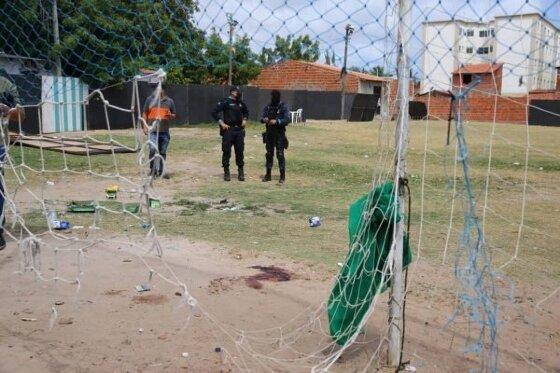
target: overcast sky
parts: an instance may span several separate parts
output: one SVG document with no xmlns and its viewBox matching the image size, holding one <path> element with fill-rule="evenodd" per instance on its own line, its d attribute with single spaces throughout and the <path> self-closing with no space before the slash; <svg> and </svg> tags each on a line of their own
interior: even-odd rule
<svg viewBox="0 0 560 373">
<path fill-rule="evenodd" d="M 252 41 L 252 47 L 257 53 L 264 46 L 272 46 L 276 35 L 285 36 L 289 34 L 301 35 L 308 34 L 319 41 L 322 54 L 326 51 L 334 52 L 337 58 L 337 65 L 341 66 L 344 47 L 344 31 L 346 24 L 351 23 L 356 30 L 350 41 L 348 62 L 348 66 L 371 67 L 384 64 L 384 54 L 389 55 L 394 51 L 395 0 L 221 0 L 199 0 L 200 11 L 194 17 L 200 28 L 208 31 L 215 27 L 226 40 L 227 36 L 227 24 L 226 13 L 230 12 L 239 23 L 237 32 L 248 35 Z M 497 15 L 539 12 L 556 25 L 560 27 L 560 0 L 469 0 L 444 0 L 440 1 L 436 0 L 415 0 L 411 15 L 414 38 L 412 53 L 418 55 L 420 49 L 421 23 L 426 20 L 444 20 L 453 17 L 469 20 L 486 21 Z M 394 56 L 387 57 L 390 66 L 394 65 Z M 323 54 L 319 61 L 324 62 Z"/>
</svg>

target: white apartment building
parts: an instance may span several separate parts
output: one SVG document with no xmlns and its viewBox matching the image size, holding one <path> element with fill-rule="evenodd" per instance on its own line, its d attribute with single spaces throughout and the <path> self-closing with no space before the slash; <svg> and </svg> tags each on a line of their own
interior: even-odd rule
<svg viewBox="0 0 560 373">
<path fill-rule="evenodd" d="M 508 16 L 498 16 L 487 22 L 474 22 L 461 20 L 431 21 L 423 22 L 423 39 L 422 76 L 420 93 L 425 93 L 432 89 L 446 91 L 451 89 L 452 72 L 463 65 L 483 63 L 503 63 L 502 94 L 509 95 L 522 95 L 534 90 L 556 89 L 556 67 L 560 66 L 560 29 L 536 12 L 535 13 Z"/>
</svg>

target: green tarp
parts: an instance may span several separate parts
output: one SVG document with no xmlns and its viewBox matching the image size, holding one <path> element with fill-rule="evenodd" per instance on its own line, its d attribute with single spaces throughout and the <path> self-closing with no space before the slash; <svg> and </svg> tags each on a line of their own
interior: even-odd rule
<svg viewBox="0 0 560 373">
<path fill-rule="evenodd" d="M 355 334 L 375 295 L 386 290 L 389 278 L 383 271 L 391 246 L 395 221 L 402 220 L 395 199 L 392 181 L 380 185 L 370 192 L 362 196 L 350 206 L 348 222 L 350 249 L 346 259 L 328 301 L 327 311 L 329 319 L 331 337 L 335 340 L 337 344 L 342 345 Z M 405 233 L 403 260 L 403 265 L 407 266 L 411 262 L 412 254 L 407 237 Z"/>
</svg>

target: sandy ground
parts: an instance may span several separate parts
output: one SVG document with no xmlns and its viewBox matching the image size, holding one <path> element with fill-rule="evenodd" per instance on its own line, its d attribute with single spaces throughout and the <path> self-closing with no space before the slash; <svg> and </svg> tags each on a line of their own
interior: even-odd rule
<svg viewBox="0 0 560 373">
<path fill-rule="evenodd" d="M 316 359 L 280 365 L 252 357 L 245 348 L 263 348 L 262 352 L 274 354 L 276 345 L 249 339 L 240 342 L 238 334 L 225 334 L 234 330 L 254 331 L 282 325 L 293 320 L 292 324 L 285 325 L 283 332 L 288 333 L 307 322 L 306 317 L 327 298 L 331 283 L 328 269 L 275 257 L 242 252 L 233 252 L 206 244 L 174 239 L 162 239 L 165 262 L 123 244 L 113 245 L 101 243 L 86 250 L 85 274 L 78 293 L 75 285 L 36 281 L 32 273 L 16 274 L 19 255 L 15 243 L 11 242 L 0 258 L 0 298 L 0 352 L 3 357 L 0 372 L 95 372 L 99 371 L 142 372 L 174 371 L 213 372 L 248 370 L 253 371 L 307 371 Z M 408 297 L 406 359 L 420 371 L 464 371 L 477 365 L 462 352 L 461 337 L 464 331 L 442 329 L 453 309 L 449 296 L 431 290 L 428 282 L 440 275 L 432 268 L 418 262 L 413 269 L 426 274 L 419 276 Z M 548 317 L 539 317 L 535 326 L 522 317 L 513 317 L 502 330 L 501 371 L 520 372 L 533 370 L 559 371 L 558 321 L 549 310 Z M 385 330 L 386 316 L 386 295 L 381 297 L 376 311 L 357 347 L 344 354 L 331 371 L 360 371 L 365 367 Z M 169 274 L 164 263 L 184 282 L 201 307 L 180 307 L 183 298 L 175 294 L 182 290 L 154 276 L 151 291 L 139 294 L 135 289 L 136 285 L 147 282 L 149 272 L 141 257 L 158 273 Z M 264 282 L 261 290 L 248 287 L 242 277 L 257 273 L 251 265 L 276 265 L 295 274 L 290 282 Z M 311 352 L 329 342 L 316 323 L 297 332 L 304 335 L 292 346 L 300 351 Z M 76 271 L 76 254 L 59 257 L 58 271 L 70 279 Z M 45 251 L 42 264 L 44 272 L 53 272 L 51 256 Z M 369 366 L 370 371 L 380 368 L 384 353 Z M 279 339 L 279 329 L 259 335 Z M 529 318 L 530 308 L 524 308 L 522 299 L 519 312 Z M 52 319 L 51 308 L 56 301 L 58 316 Z M 548 308 L 558 308 L 558 301 L 553 301 Z M 320 314 L 318 321 L 325 321 L 325 316 Z M 49 321 L 54 321 L 54 328 L 49 328 Z M 120 237 L 112 237 L 113 243 Z"/>
</svg>

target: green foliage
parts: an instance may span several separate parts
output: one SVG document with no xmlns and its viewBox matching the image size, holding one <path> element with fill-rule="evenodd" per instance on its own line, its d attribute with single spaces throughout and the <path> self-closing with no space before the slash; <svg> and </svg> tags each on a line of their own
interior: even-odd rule
<svg viewBox="0 0 560 373">
<path fill-rule="evenodd" d="M 302 35 L 295 37 L 292 35 L 288 35 L 286 39 L 276 35 L 274 48 L 263 48 L 259 57 L 260 63 L 264 65 L 275 63 L 281 60 L 287 59 L 311 61 L 314 62 L 318 60 L 320 56 L 319 45 L 319 41 L 312 41 L 310 35 Z"/>
<path fill-rule="evenodd" d="M 227 82 L 229 69 L 229 47 L 228 43 L 224 43 L 218 34 L 214 31 L 207 39 L 206 44 L 206 50 L 204 56 L 207 63 L 205 74 L 200 81 L 206 83 L 213 83 L 222 84 Z M 247 84 L 250 80 L 256 78 L 259 74 L 261 69 L 257 61 L 257 57 L 252 51 L 250 47 L 250 38 L 246 35 L 237 38 L 232 45 L 233 61 L 233 74 L 232 79 L 234 84 L 241 85 Z"/>
</svg>

